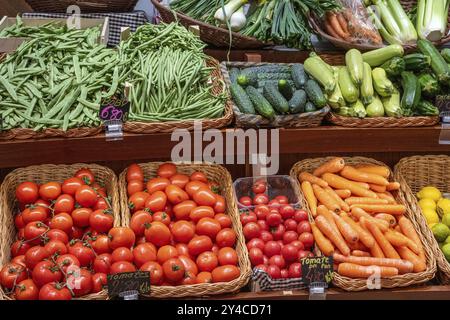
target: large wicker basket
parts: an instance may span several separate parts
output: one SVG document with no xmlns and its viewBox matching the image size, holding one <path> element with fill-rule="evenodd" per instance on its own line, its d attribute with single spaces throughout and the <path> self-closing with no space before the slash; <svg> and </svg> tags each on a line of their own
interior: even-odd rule
<svg viewBox="0 0 450 320">
<path fill-rule="evenodd" d="M 123 127 L 125 132 L 139 133 L 143 133 L 147 134 L 152 133 L 170 133 L 177 129 L 186 129 L 191 131 L 194 130 L 194 125 L 196 121 L 192 120 L 184 120 L 182 121 L 154 122 L 145 122 L 129 121 L 125 122 Z M 221 128 L 225 127 L 231 123 L 233 119 L 233 113 L 231 101 L 228 98 L 225 103 L 224 114 L 221 118 L 211 119 L 201 119 L 202 129 Z M 215 67 L 211 75 L 213 83 L 212 93 L 215 95 L 219 95 L 223 92 L 224 86 L 223 76 L 220 70 L 219 65 L 217 60 L 211 58 L 211 59 L 207 61 L 208 66 Z"/>
<path fill-rule="evenodd" d="M 72 165 L 43 165 L 20 168 L 13 171 L 6 176 L 0 188 L 0 268 L 10 261 L 10 247 L 15 240 L 16 234 L 14 219 L 14 215 L 17 210 L 17 205 L 15 197 L 15 189 L 21 183 L 27 181 L 32 181 L 39 184 L 45 183 L 51 181 L 62 181 L 72 176 L 78 170 L 82 168 L 89 168 L 94 174 L 97 182 L 105 187 L 110 200 L 114 217 L 114 226 L 121 226 L 119 195 L 117 183 L 117 178 L 114 172 L 105 167 L 94 164 L 74 164 Z M 82 300 L 104 300 L 108 298 L 107 291 L 104 290 L 100 292 L 81 297 Z M 11 300 L 5 293 L 0 286 L 0 298 Z"/>
<path fill-rule="evenodd" d="M 297 128 L 316 127 L 320 126 L 324 118 L 331 109 L 327 106 L 317 111 L 311 112 L 287 115 L 276 115 L 274 120 L 267 119 L 259 115 L 247 114 L 242 113 L 233 101 L 233 110 L 235 115 L 237 127 L 246 128 L 272 128 L 276 127 L 289 128 Z M 221 62 L 221 69 L 224 76 L 225 82 L 228 88 L 231 86 L 231 82 L 228 70 L 233 67 L 242 68 L 261 66 L 269 64 L 269 63 L 236 62 L 235 62 Z"/>
<path fill-rule="evenodd" d="M 419 273 L 410 273 L 389 278 L 385 278 L 381 279 L 381 288 L 387 288 L 405 287 L 412 285 L 424 283 L 432 279 L 436 272 L 436 261 L 432 249 L 432 236 L 428 233 L 422 233 L 422 229 L 418 220 L 420 220 L 416 211 L 408 210 L 405 216 L 409 218 L 413 224 L 420 238 L 425 249 L 427 262 L 427 267 L 426 271 Z M 367 281 L 364 279 L 352 279 L 347 277 L 341 276 L 337 273 L 334 274 L 333 284 L 347 291 L 361 291 L 367 289 Z M 297 182 L 299 173 L 304 171 L 311 172 L 325 162 L 332 158 L 317 158 L 315 159 L 307 159 L 296 163 L 291 170 L 290 174 Z M 386 165 L 373 159 L 362 157 L 355 157 L 349 158 L 345 157 L 345 162 L 350 165 L 367 164 Z M 300 198 L 304 207 L 307 208 L 311 220 L 312 214 L 302 193 Z M 400 203 L 406 204 L 403 197 L 397 194 L 396 200 Z M 393 174 L 391 171 L 390 179 L 393 179 Z"/>
<path fill-rule="evenodd" d="M 81 8 L 81 13 L 118 12 L 129 12 L 133 10 L 138 0 L 26 0 L 33 10 L 37 12 L 58 13 L 67 13 L 67 8 L 71 5 L 76 5 Z"/>
<path fill-rule="evenodd" d="M 207 176 L 209 180 L 217 182 L 227 203 L 227 213 L 230 217 L 232 221 L 232 228 L 237 233 L 236 249 L 240 271 L 241 271 L 240 277 L 228 283 L 212 283 L 191 285 L 173 286 L 152 286 L 151 290 L 150 297 L 159 298 L 194 297 L 199 297 L 238 292 L 243 287 L 247 284 L 251 275 L 251 268 L 241 224 L 236 200 L 233 194 L 232 179 L 228 171 L 223 167 L 219 165 L 209 164 L 177 164 L 178 172 L 189 175 L 196 171 L 202 172 Z M 119 185 L 120 191 L 123 226 L 128 226 L 131 216 L 128 204 L 126 174 L 127 170 L 124 170 L 119 177 Z M 155 177 L 158 167 L 163 163 L 155 162 L 139 164 L 143 170 L 145 180 Z"/>
<path fill-rule="evenodd" d="M 188 16 L 178 12 L 173 11 L 166 5 L 161 3 L 160 0 L 150 0 L 158 10 L 163 21 L 167 23 L 178 21 L 187 28 L 190 26 L 199 26 L 200 30 L 200 39 L 207 43 L 219 47 L 230 47 L 230 32 L 226 29 L 218 27 L 199 21 L 195 20 Z M 262 42 L 252 37 L 245 36 L 236 32 L 231 32 L 231 47 L 238 49 L 257 49 L 271 44 Z"/>
<path fill-rule="evenodd" d="M 440 122 L 439 116 L 427 116 L 405 117 L 398 118 L 394 117 L 386 117 L 364 118 L 349 117 L 341 116 L 331 111 L 327 116 L 327 120 L 332 123 L 336 125 L 345 127 L 362 128 L 387 128 L 410 127 L 417 127 L 434 126 Z"/>
<path fill-rule="evenodd" d="M 412 212 L 416 212 L 418 222 L 422 230 L 422 234 L 426 234 L 434 241 L 431 241 L 431 250 L 436 258 L 439 271 L 438 275 L 443 284 L 450 284 L 450 263 L 446 260 L 426 221 L 423 215 L 415 195 L 422 187 L 429 186 L 434 186 L 442 192 L 446 193 L 450 192 L 450 157 L 445 155 L 431 155 L 427 156 L 415 156 L 401 159 L 395 168 L 395 179 L 400 182 L 403 191 L 404 199 Z"/>
</svg>

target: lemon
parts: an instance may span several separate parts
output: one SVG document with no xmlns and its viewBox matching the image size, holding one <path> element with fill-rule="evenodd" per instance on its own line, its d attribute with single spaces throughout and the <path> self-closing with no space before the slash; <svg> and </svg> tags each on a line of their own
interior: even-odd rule
<svg viewBox="0 0 450 320">
<path fill-rule="evenodd" d="M 430 186 L 428 186 L 423 188 L 418 192 L 417 197 L 420 199 L 431 199 L 437 202 L 441 197 L 441 193 L 437 188 Z"/>
<path fill-rule="evenodd" d="M 450 234 L 450 228 L 445 225 L 441 223 L 437 223 L 432 227 L 432 231 L 435 237 L 438 242 L 444 242 Z"/>
<path fill-rule="evenodd" d="M 442 220 L 441 222 L 446 225 L 446 226 L 450 228 L 450 213 L 447 213 L 442 216 Z"/>
<path fill-rule="evenodd" d="M 435 210 L 436 210 L 436 202 L 433 200 L 428 198 L 424 198 L 419 201 L 419 206 L 420 206 L 422 210 L 429 208 Z"/>
<path fill-rule="evenodd" d="M 445 214 L 449 214 L 450 212 L 450 199 L 442 198 L 437 203 L 437 211 L 440 217 L 444 216 Z"/>
<path fill-rule="evenodd" d="M 439 223 L 440 221 L 439 217 L 437 213 L 434 209 L 423 209 L 423 214 L 427 222 L 427 224 Z"/>
<path fill-rule="evenodd" d="M 446 244 L 441 248 L 447 261 L 450 262 L 450 244 Z"/>
</svg>

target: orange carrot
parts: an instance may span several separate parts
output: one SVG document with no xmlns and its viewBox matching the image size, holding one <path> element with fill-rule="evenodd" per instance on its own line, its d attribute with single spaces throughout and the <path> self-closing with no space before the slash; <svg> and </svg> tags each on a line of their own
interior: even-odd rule
<svg viewBox="0 0 450 320">
<path fill-rule="evenodd" d="M 383 258 L 365 257 L 346 256 L 335 254 L 333 256 L 333 260 L 341 263 L 345 262 L 352 263 L 364 266 L 369 266 L 374 265 L 388 267 L 392 267 L 397 268 L 400 274 L 408 273 L 413 271 L 413 264 L 409 261 L 398 259 Z"/>
<path fill-rule="evenodd" d="M 400 233 L 402 232 L 402 231 L 399 225 L 397 223 L 397 226 L 393 229 L 396 231 Z"/>
<path fill-rule="evenodd" d="M 366 220 L 365 221 L 365 226 L 371 233 L 380 247 L 384 254 L 387 258 L 397 259 L 401 259 L 397 252 L 394 248 L 386 238 L 383 233 L 377 226 L 377 225 L 371 223 Z"/>
<path fill-rule="evenodd" d="M 396 205 L 392 204 L 380 204 L 382 205 L 374 204 L 358 204 L 356 205 L 352 205 L 351 208 L 356 207 L 360 208 L 364 210 L 369 213 L 386 213 L 390 214 L 399 215 L 403 214 L 407 211 L 405 206 L 400 204 Z"/>
<path fill-rule="evenodd" d="M 319 202 L 326 206 L 328 209 L 334 212 L 340 212 L 341 208 L 340 207 L 336 202 L 324 189 L 319 186 L 313 183 L 312 187 L 315 195 Z"/>
<path fill-rule="evenodd" d="M 340 233 L 335 230 L 325 217 L 319 215 L 315 220 L 317 225 L 317 226 L 324 235 L 336 246 L 343 255 L 349 255 L 350 253 L 350 249 L 347 245 L 345 241 L 342 237 Z"/>
<path fill-rule="evenodd" d="M 327 20 L 324 21 L 324 26 L 327 33 L 331 36 L 337 39 L 339 39 L 344 40 L 344 39 L 340 37 L 336 31 L 335 31 L 331 25 L 331 23 Z"/>
<path fill-rule="evenodd" d="M 351 166 L 345 166 L 340 173 L 341 176 L 350 180 L 359 182 L 370 183 L 379 185 L 383 186 L 387 186 L 390 182 L 385 178 L 381 176 L 374 174 L 370 173 L 366 173 L 358 170 Z"/>
<path fill-rule="evenodd" d="M 350 197 L 351 195 L 351 191 L 347 189 L 337 189 L 335 190 L 334 190 L 339 196 L 342 199 L 346 199 Z"/>
<path fill-rule="evenodd" d="M 299 179 L 301 182 L 308 181 L 312 184 L 316 184 L 323 188 L 328 187 L 328 183 L 323 180 L 322 179 L 311 174 L 307 172 L 303 172 L 299 174 Z"/>
<path fill-rule="evenodd" d="M 371 254 L 369 252 L 365 251 L 357 250 L 353 250 L 351 253 L 352 256 L 361 257 L 371 257 Z"/>
<path fill-rule="evenodd" d="M 375 224 L 384 232 L 386 232 L 389 228 L 389 223 L 386 221 L 374 218 L 362 209 L 356 207 L 354 208 L 353 208 L 351 212 L 353 217 L 356 217 L 361 223 L 361 218 L 364 218 L 371 223 Z"/>
<path fill-rule="evenodd" d="M 311 227 L 314 238 L 316 244 L 320 250 L 324 255 L 328 256 L 332 255 L 334 251 L 334 247 L 330 241 L 326 238 L 316 225 L 315 223 L 311 223 Z"/>
<path fill-rule="evenodd" d="M 348 243 L 349 248 L 352 250 L 369 251 L 369 247 L 368 249 L 361 241 L 359 241 L 355 243 Z"/>
<path fill-rule="evenodd" d="M 357 223 L 354 220 L 347 216 L 348 217 L 343 217 L 344 221 L 345 221 L 353 227 L 353 228 L 358 234 L 360 241 L 368 248 L 372 248 L 374 244 L 375 240 L 370 233 L 365 230 Z"/>
<path fill-rule="evenodd" d="M 335 201 L 340 207 L 340 208 L 346 212 L 350 212 L 350 208 L 348 204 L 343 200 L 339 196 L 331 187 L 327 187 L 323 189 L 335 200 Z"/>
<path fill-rule="evenodd" d="M 349 34 L 344 32 L 342 28 L 339 23 L 338 18 L 337 20 L 336 14 L 329 12 L 328 15 L 328 20 L 330 24 L 334 30 L 340 37 L 344 39 L 344 40 L 349 38 Z"/>
<path fill-rule="evenodd" d="M 358 233 L 354 230 L 352 226 L 346 222 L 343 218 L 338 215 L 334 213 L 333 212 L 333 216 L 337 226 L 340 232 L 345 239 L 348 243 L 355 244 L 359 241 L 359 237 Z"/>
<path fill-rule="evenodd" d="M 341 27 L 343 31 L 347 34 L 349 34 L 348 25 L 347 21 L 346 20 L 342 14 L 343 13 L 338 12 L 337 14 L 336 12 L 336 16 Z"/>
<path fill-rule="evenodd" d="M 384 193 L 376 193 L 378 197 L 378 198 L 387 200 L 389 204 L 396 204 L 396 201 L 394 197 L 386 192 Z"/>
<path fill-rule="evenodd" d="M 317 198 L 315 197 L 313 189 L 311 183 L 308 181 L 304 181 L 301 185 L 302 190 L 309 207 L 314 218 L 317 214 Z"/>
<path fill-rule="evenodd" d="M 325 173 L 336 173 L 340 171 L 344 168 L 345 164 L 345 162 L 343 158 L 337 157 L 328 161 L 320 166 L 316 169 L 314 170 L 313 175 L 316 176 L 320 177 L 321 176 Z"/>
<path fill-rule="evenodd" d="M 399 272 L 398 269 L 391 267 L 366 266 L 349 263 L 340 263 L 338 269 L 338 273 L 343 276 L 351 278 L 368 278 L 374 274 L 379 272 L 381 277 L 386 278 L 390 277 L 397 276 Z"/>
<path fill-rule="evenodd" d="M 415 254 L 408 248 L 404 246 L 397 248 L 397 249 L 402 259 L 409 261 L 414 265 L 413 271 L 416 273 L 424 271 L 427 269 L 426 262 L 421 259 L 420 257 Z"/>
<path fill-rule="evenodd" d="M 426 264 L 426 259 L 424 249 L 422 245 L 422 243 L 412 223 L 409 219 L 405 217 L 401 217 L 398 221 L 398 223 L 401 229 L 401 232 L 407 237 L 413 241 L 417 245 L 419 252 L 419 258 L 420 258 L 422 262 Z"/>
<path fill-rule="evenodd" d="M 381 193 L 385 192 L 387 187 L 386 186 L 382 186 L 375 184 L 369 184 L 370 189 L 377 193 Z"/>
<path fill-rule="evenodd" d="M 367 190 L 370 190 L 370 185 L 368 183 L 364 182 L 351 181 L 354 183 Z"/>
<path fill-rule="evenodd" d="M 356 183 L 346 179 L 340 176 L 330 173 L 325 173 L 322 177 L 322 179 L 326 181 L 330 186 L 336 189 L 349 189 L 354 195 L 364 197 L 377 198 L 377 195 L 372 191 L 365 189 Z"/>
<path fill-rule="evenodd" d="M 357 169 L 360 171 L 367 173 L 376 174 L 381 176 L 387 179 L 389 177 L 390 173 L 390 169 L 384 166 L 372 165 L 360 165 L 362 166 L 357 166 Z"/>
<path fill-rule="evenodd" d="M 408 242 L 406 237 L 402 237 L 392 231 L 389 231 L 384 234 L 386 238 L 393 246 L 398 247 L 403 246 L 407 246 Z"/>
<path fill-rule="evenodd" d="M 391 182 L 386 186 L 386 190 L 389 191 L 399 190 L 400 188 L 400 183 L 396 182 Z"/>
<path fill-rule="evenodd" d="M 371 254 L 374 257 L 381 258 L 385 258 L 385 256 L 381 248 L 376 241 L 374 245 L 370 250 Z"/>
<path fill-rule="evenodd" d="M 397 221 L 395 217 L 389 214 L 384 213 L 381 213 L 374 215 L 374 218 L 384 220 L 388 222 L 391 227 L 394 227 L 397 223 Z"/>
<path fill-rule="evenodd" d="M 400 232 L 394 230 L 389 231 L 393 233 L 398 237 L 403 238 L 406 243 L 405 245 L 417 255 L 420 255 L 420 250 L 416 243 L 412 240 Z"/>
<path fill-rule="evenodd" d="M 388 201 L 384 199 L 380 199 L 363 197 L 351 197 L 344 200 L 349 205 L 369 204 L 388 204 Z"/>
<path fill-rule="evenodd" d="M 324 216 L 334 229 L 337 232 L 339 232 L 339 230 L 333 216 L 331 211 L 323 205 L 319 205 L 317 209 L 318 216 L 319 215 Z"/>
</svg>

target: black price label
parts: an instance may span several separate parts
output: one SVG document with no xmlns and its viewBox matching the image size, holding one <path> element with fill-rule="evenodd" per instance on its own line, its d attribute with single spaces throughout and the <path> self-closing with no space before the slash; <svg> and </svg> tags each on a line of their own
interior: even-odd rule
<svg viewBox="0 0 450 320">
<path fill-rule="evenodd" d="M 123 292 L 136 290 L 141 294 L 148 294 L 150 291 L 150 273 L 148 272 L 137 271 L 137 272 L 120 273 L 118 274 L 108 275 L 107 279 L 108 295 L 111 297 L 116 297 Z"/>
<path fill-rule="evenodd" d="M 331 283 L 333 276 L 333 257 L 311 257 L 309 258 L 305 258 L 301 260 L 302 270 L 302 277 L 304 282 L 308 285 L 312 283 L 321 283 L 319 282 L 327 283 Z"/>
<path fill-rule="evenodd" d="M 130 102 L 128 102 L 121 106 L 117 106 L 112 104 L 108 104 L 101 106 L 99 114 L 100 119 L 104 121 L 120 121 L 124 122 L 127 118 L 130 106 Z"/>
</svg>

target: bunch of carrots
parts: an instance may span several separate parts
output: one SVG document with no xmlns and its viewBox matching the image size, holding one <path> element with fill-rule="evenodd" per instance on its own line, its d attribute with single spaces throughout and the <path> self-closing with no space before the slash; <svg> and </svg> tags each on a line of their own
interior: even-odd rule
<svg viewBox="0 0 450 320">
<path fill-rule="evenodd" d="M 399 183 L 387 181 L 391 172 L 387 167 L 375 165 L 362 165 L 355 167 L 346 164 L 343 158 L 334 158 L 315 169 L 313 173 L 301 172 L 298 177 L 301 182 L 301 188 L 315 222 L 311 226 L 316 243 L 323 254 L 333 257 L 338 266 L 337 271 L 340 275 L 352 278 L 367 278 L 377 272 L 384 278 L 412 272 L 416 273 L 426 270 L 426 257 L 421 241 L 410 220 L 404 216 L 407 207 L 397 203 L 392 193 L 399 189 Z"/>
</svg>

